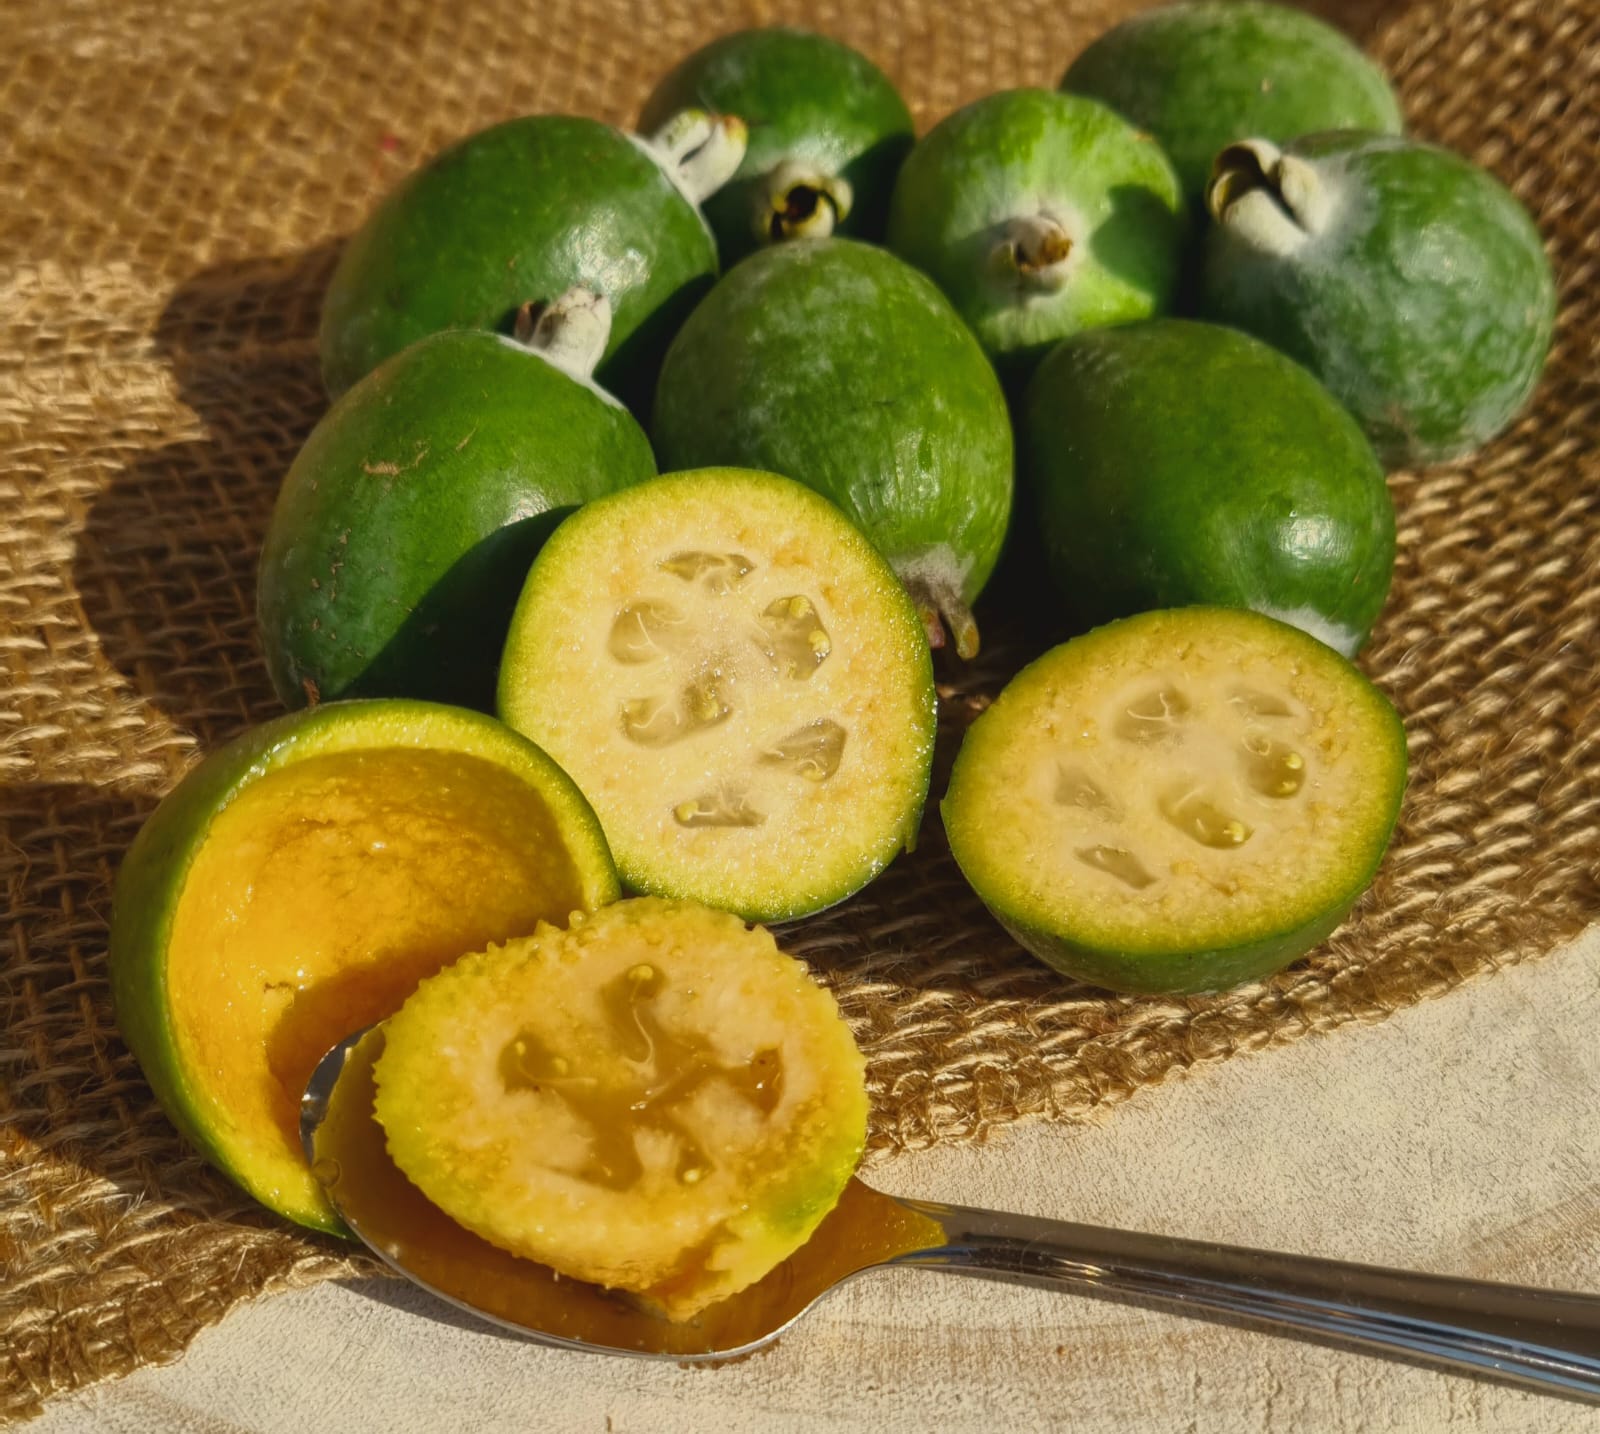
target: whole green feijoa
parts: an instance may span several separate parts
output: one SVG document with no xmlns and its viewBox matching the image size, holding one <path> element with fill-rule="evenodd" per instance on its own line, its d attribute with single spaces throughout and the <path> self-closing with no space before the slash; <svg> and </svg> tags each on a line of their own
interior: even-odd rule
<svg viewBox="0 0 1600 1434">
<path fill-rule="evenodd" d="M 1250 608 L 1306 630 L 1348 657 L 1365 641 L 1386 597 L 1394 562 L 1395 516 L 1382 469 L 1355 422 L 1308 372 L 1268 346 L 1228 328 L 1167 318 L 1082 334 L 1063 342 L 1039 367 L 1026 393 L 1020 433 L 1025 480 L 1033 494 L 1048 564 L 1072 614 L 1085 626 L 1141 611 L 1201 603 Z"/>
<path fill-rule="evenodd" d="M 916 602 L 933 645 L 942 645 L 946 626 L 960 656 L 975 655 L 979 636 L 970 609 L 998 559 L 1010 512 L 1013 462 L 1012 430 L 999 382 L 973 336 L 933 283 L 893 255 L 855 240 L 799 239 L 757 252 L 729 272 L 684 324 L 663 363 L 651 427 L 657 453 L 666 469 L 743 467 L 775 472 L 812 486 L 842 508 L 887 559 Z"/>
<path fill-rule="evenodd" d="M 706 200 L 703 207 L 726 267 L 757 247 L 789 238 L 838 234 L 875 241 L 882 236 L 895 175 L 914 138 L 911 114 L 886 74 L 859 52 L 825 36 L 787 26 L 744 30 L 718 38 L 689 56 L 667 75 L 643 107 L 639 128 L 649 133 L 679 111 L 696 107 L 741 117 L 749 129 L 748 147 L 734 178 Z"/>
<path fill-rule="evenodd" d="M 1393 466 L 1446 459 L 1472 450 L 1502 430 L 1525 405 L 1542 371 L 1553 328 L 1556 290 L 1539 231 L 1518 201 L 1491 175 L 1447 150 L 1397 138 L 1346 132 L 1303 137 L 1281 150 L 1262 140 L 1233 145 L 1219 156 L 1207 203 L 1216 221 L 1207 238 L 1202 300 L 1208 315 L 1258 335 L 1309 367 L 1357 418 L 1382 458 Z"/>
<path fill-rule="evenodd" d="M 891 205 L 888 247 L 934 278 L 1004 372 L 1025 372 L 1055 341 L 1081 329 L 1149 317 L 1166 309 L 1176 287 L 1185 224 L 1177 178 L 1160 148 L 1107 108 L 1091 100 L 1034 88 L 988 95 L 947 117 L 919 142 L 902 167 Z"/>
<path fill-rule="evenodd" d="M 1200 201 L 1217 151 L 1238 139 L 1262 137 L 1281 143 L 1315 131 L 1347 127 L 1399 134 L 1403 126 L 1397 99 L 1380 69 L 1339 32 L 1303 11 L 1253 0 L 1195 0 L 1147 11 L 1120 24 L 1097 39 L 1066 70 L 1060 88 L 1102 101 L 1154 136 L 1172 159 L 1188 197 Z"/>
<path fill-rule="evenodd" d="M 510 618 L 534 555 L 566 511 L 655 474 L 647 437 L 625 409 L 586 376 L 607 341 L 606 301 L 576 289 L 548 307 L 525 344 L 507 336 L 467 330 L 432 335 L 383 363 L 340 398 L 313 431 L 284 480 L 265 539 L 259 572 L 258 619 L 269 671 L 279 698 L 292 707 L 345 697 L 402 695 L 488 709 Z"/>
<path fill-rule="evenodd" d="M 1140 614 L 1106 625 L 1049 651 L 1018 674 L 968 729 L 940 809 L 952 855 L 978 895 L 1018 942 L 1046 963 L 1076 978 L 1123 992 L 1181 994 L 1215 991 L 1278 971 L 1330 935 L 1371 882 L 1397 822 L 1408 768 L 1405 731 L 1392 705 L 1355 666 L 1304 634 L 1260 615 L 1234 609 L 1196 606 Z"/>
<path fill-rule="evenodd" d="M 714 241 L 695 204 L 732 172 L 743 150 L 743 125 L 690 112 L 670 118 L 650 140 L 641 140 L 592 119 L 555 115 L 519 118 L 472 135 L 439 154 L 390 193 L 346 245 L 325 297 L 319 338 L 325 384 L 335 397 L 383 360 L 423 336 L 453 327 L 508 331 L 517 311 L 579 286 L 606 295 L 614 312 L 611 339 L 597 377 L 642 412 L 659 360 L 675 329 L 718 273 Z"/>
</svg>

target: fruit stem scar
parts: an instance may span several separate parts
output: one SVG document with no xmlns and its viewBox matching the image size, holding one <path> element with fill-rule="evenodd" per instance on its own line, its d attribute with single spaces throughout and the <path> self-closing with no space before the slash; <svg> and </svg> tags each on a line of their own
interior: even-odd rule
<svg viewBox="0 0 1600 1434">
<path fill-rule="evenodd" d="M 788 158 L 768 172 L 758 187 L 753 213 L 755 236 L 765 244 L 792 238 L 820 238 L 830 236 L 837 225 L 850 214 L 854 193 L 848 181 L 808 164 Z"/>
<path fill-rule="evenodd" d="M 980 649 L 979 631 L 971 610 L 955 585 L 923 574 L 901 577 L 922 621 L 930 648 L 937 650 L 945 647 L 947 629 L 957 654 L 962 660 L 969 661 L 976 657 Z"/>
<path fill-rule="evenodd" d="M 1326 228 L 1334 210 L 1334 197 L 1316 168 L 1301 158 L 1284 154 L 1268 140 L 1252 139 L 1230 144 L 1216 156 L 1206 194 L 1207 207 L 1214 220 L 1254 246 L 1276 253 L 1290 252 Z"/>
<path fill-rule="evenodd" d="M 995 272 L 1025 288 L 1052 291 L 1063 287 L 1069 275 L 1069 262 L 1074 246 L 1072 237 L 1064 225 L 1053 216 L 1041 214 L 1013 217 L 1000 226 L 998 239 L 990 252 L 990 262 Z"/>
<path fill-rule="evenodd" d="M 608 344 L 612 325 L 612 309 L 606 295 L 581 287 L 572 287 L 551 302 L 527 302 L 516 313 L 513 334 L 516 341 L 569 376 L 583 380 L 590 379 Z"/>
<path fill-rule="evenodd" d="M 748 141 L 748 127 L 738 116 L 714 114 L 703 109 L 686 109 L 672 116 L 662 127 L 643 141 L 646 148 L 692 202 L 700 204 L 733 177 L 743 159 Z"/>
</svg>

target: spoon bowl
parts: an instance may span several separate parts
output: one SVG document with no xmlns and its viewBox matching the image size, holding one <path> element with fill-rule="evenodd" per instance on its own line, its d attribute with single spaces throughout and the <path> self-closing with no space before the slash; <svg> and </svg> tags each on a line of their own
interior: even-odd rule
<svg viewBox="0 0 1600 1434">
<path fill-rule="evenodd" d="M 700 1361 L 739 1359 L 774 1341 L 827 1293 L 866 1270 L 911 1265 L 1175 1305 L 1187 1313 L 1229 1316 L 1592 1401 L 1600 1403 L 1600 1298 L 1213 1244 L 893 1197 L 854 1179 L 808 1242 L 756 1284 L 680 1323 L 649 1314 L 621 1296 L 504 1251 L 456 1223 L 421 1194 L 392 1163 L 374 1112 L 374 1065 L 383 1048 L 383 1027 L 378 1024 L 343 1039 L 318 1063 L 301 1100 L 300 1132 L 312 1171 L 350 1231 L 399 1274 L 471 1314 L 537 1342 L 590 1352 Z"/>
</svg>

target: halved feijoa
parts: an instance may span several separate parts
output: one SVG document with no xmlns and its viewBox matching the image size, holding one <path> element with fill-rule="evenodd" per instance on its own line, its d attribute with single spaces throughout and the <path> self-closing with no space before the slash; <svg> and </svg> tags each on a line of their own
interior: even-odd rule
<svg viewBox="0 0 1600 1434">
<path fill-rule="evenodd" d="M 389 356 L 428 334 L 455 327 L 509 331 L 516 312 L 525 304 L 547 302 L 576 285 L 607 296 L 615 319 L 598 378 L 609 389 L 634 406 L 645 406 L 659 359 L 676 328 L 718 272 L 714 240 L 695 204 L 734 171 L 745 144 L 743 126 L 692 112 L 672 117 L 650 139 L 638 139 L 592 119 L 548 114 L 515 119 L 474 134 L 443 151 L 391 192 L 350 240 L 332 277 L 323 307 L 320 341 L 324 379 L 335 397 Z"/>
<path fill-rule="evenodd" d="M 851 894 L 914 842 L 928 781 L 934 725 L 931 661 L 914 610 L 888 566 L 835 507 L 798 483 L 769 474 L 716 468 L 661 477 L 588 505 L 563 523 L 536 560 L 511 625 L 499 682 L 499 714 L 561 762 L 596 808 L 626 883 L 637 891 L 695 899 L 756 919 L 779 919 L 814 912 Z"/>
<path fill-rule="evenodd" d="M 862 1155 L 867 1115 L 863 1060 L 831 996 L 763 930 L 695 904 L 644 898 L 469 956 L 424 983 L 388 1023 L 376 1068 L 376 1113 L 395 1164 L 435 1205 L 491 1243 L 579 1279 L 620 1289 L 669 1318 L 683 1319 L 754 1282 L 803 1244 L 838 1198 Z"/>
<path fill-rule="evenodd" d="M 1350 662 L 1295 628 L 1244 610 L 1198 607 L 1146 613 L 1107 625 L 1052 650 L 1022 671 L 971 727 L 959 752 L 942 810 L 952 852 L 969 882 L 999 920 L 1031 953 L 1070 976 L 1128 993 L 1191 993 L 1217 990 L 1271 973 L 1302 955 L 1334 930 L 1372 879 L 1397 819 L 1407 770 L 1405 734 L 1393 707 Z"/>
<path fill-rule="evenodd" d="M 663 365 L 651 428 L 659 460 L 668 469 L 734 465 L 782 473 L 825 494 L 862 528 L 911 591 L 936 646 L 947 628 L 962 657 L 976 655 L 979 634 L 969 611 L 998 559 L 1011 507 L 1013 450 L 1010 420 L 997 378 L 972 334 L 933 283 L 894 255 L 854 240 L 800 239 L 753 254 L 727 274 L 682 328 Z"/>
<path fill-rule="evenodd" d="M 1160 147 L 1112 110 L 1094 100 L 1040 89 L 1019 89 L 985 96 L 947 117 L 917 144 L 901 169 L 892 200 L 887 242 L 894 251 L 934 279 L 1003 372 L 1024 374 L 1054 342 L 1078 330 L 1144 318 L 1167 310 L 1177 285 L 1186 220 L 1177 177 Z"/>
<path fill-rule="evenodd" d="M 697 107 L 740 117 L 748 128 L 748 147 L 734 177 L 704 201 L 703 212 L 716 234 L 724 267 L 758 247 L 790 238 L 838 233 L 870 240 L 881 238 L 896 172 L 913 141 L 913 120 L 902 98 L 884 73 L 861 53 L 824 35 L 790 27 L 766 27 L 735 32 L 712 41 L 680 62 L 645 102 L 639 129 L 651 133 L 678 111 Z"/>
<path fill-rule="evenodd" d="M 1446 149 L 1389 136 L 1343 132 L 1304 136 L 1281 148 L 1262 139 L 1236 143 L 1219 154 L 1206 199 L 1215 222 L 1207 235 L 1202 305 L 1209 315 L 1264 339 L 1307 366 L 1354 415 L 1382 458 L 1393 466 L 1437 461 L 1467 453 L 1500 432 L 1523 409 L 1543 369 L 1556 312 L 1556 289 L 1540 231 L 1522 205 L 1493 175 Z"/>
<path fill-rule="evenodd" d="M 609 308 L 604 299 L 576 289 L 545 309 L 525 345 L 510 337 L 464 330 L 429 336 L 388 360 L 345 394 L 315 428 L 282 484 L 263 548 L 258 581 L 258 620 L 270 677 L 287 706 L 346 697 L 408 696 L 488 708 L 509 619 L 533 556 L 560 518 L 580 503 L 655 474 L 654 459 L 644 433 L 624 408 L 587 378 L 606 341 Z"/>
<path fill-rule="evenodd" d="M 1060 88 L 1106 103 L 1158 140 L 1172 159 L 1187 195 L 1198 202 L 1208 179 L 1212 158 L 1224 145 L 1255 136 L 1283 143 L 1312 132 L 1348 127 L 1399 134 L 1403 124 L 1397 100 L 1381 70 L 1339 31 L 1299 9 L 1251 0 L 1194 0 L 1150 9 L 1118 25 L 1090 44 L 1065 72 Z"/>
<path fill-rule="evenodd" d="M 616 899 L 617 879 L 595 816 L 570 780 L 539 749 L 484 715 L 419 702 L 393 700 L 330 704 L 270 721 L 211 755 L 164 800 L 140 831 L 119 871 L 111 930 L 110 971 L 119 1027 L 172 1121 L 202 1153 L 263 1204 L 302 1224 L 337 1231 L 340 1223 L 307 1168 L 298 1136 L 299 1097 L 319 1058 L 341 1037 L 394 1012 L 420 979 L 462 954 Z"/>
<path fill-rule="evenodd" d="M 1301 626 L 1349 657 L 1365 642 L 1389 589 L 1395 550 L 1395 515 L 1381 466 L 1355 421 L 1308 372 L 1262 342 L 1221 326 L 1166 319 L 1074 335 L 1044 359 L 1027 392 L 1022 423 L 1023 465 L 1050 570 L 1072 616 L 1086 626 L 1143 610 L 1203 603 L 1247 607 Z"/>
</svg>

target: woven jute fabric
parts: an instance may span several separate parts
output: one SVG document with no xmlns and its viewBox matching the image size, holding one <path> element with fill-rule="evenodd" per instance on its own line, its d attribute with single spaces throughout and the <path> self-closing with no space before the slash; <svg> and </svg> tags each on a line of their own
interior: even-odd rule
<svg viewBox="0 0 1600 1434">
<path fill-rule="evenodd" d="M 717 32 L 795 18 L 861 46 L 901 83 L 923 128 L 956 104 L 1002 86 L 1052 82 L 1082 43 L 1133 6 L 1096 0 L 767 3 L 763 0 L 454 0 L 10 0 L 0 58 L 0 771 L 8 926 L 0 976 L 0 1414 L 27 1415 L 50 1393 L 171 1356 L 243 1296 L 367 1268 L 335 1242 L 306 1237 L 259 1211 L 188 1151 L 165 1120 L 114 1029 L 104 965 L 110 882 L 138 823 L 200 754 L 275 711 L 252 624 L 254 561 L 277 482 L 323 407 L 313 340 L 319 300 L 337 245 L 385 188 L 449 139 L 513 114 L 562 109 L 626 123 L 665 64 Z M 1531 412 L 1489 450 L 1461 464 L 1394 476 L 1400 557 L 1392 603 L 1365 662 L 1405 715 L 1414 766 L 1404 820 L 1376 886 L 1353 920 L 1314 956 L 1271 982 L 1212 999 L 1118 999 L 1065 982 L 1024 956 L 985 915 L 951 863 L 931 808 L 921 848 L 854 901 L 785 935 L 837 991 L 869 1055 L 876 1151 L 970 1138 L 1027 1114 L 1080 1119 L 1177 1069 L 1383 1014 L 1504 963 L 1546 951 L 1600 915 L 1600 455 L 1600 185 L 1600 13 L 1591 0 L 1370 0 L 1332 13 L 1392 71 L 1414 129 L 1489 165 L 1538 215 L 1559 275 L 1563 310 L 1549 370 Z M 1028 651 L 1013 643 L 945 684 L 940 781 L 963 727 Z"/>
</svg>

